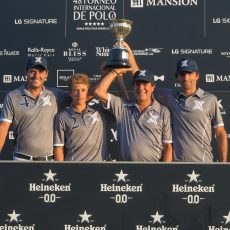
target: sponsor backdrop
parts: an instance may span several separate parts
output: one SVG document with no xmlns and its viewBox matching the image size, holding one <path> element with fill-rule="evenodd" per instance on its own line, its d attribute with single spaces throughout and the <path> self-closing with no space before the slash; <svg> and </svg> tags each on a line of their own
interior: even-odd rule
<svg viewBox="0 0 230 230">
<path fill-rule="evenodd" d="M 49 75 L 46 86 L 55 86 L 67 91 L 67 79 L 73 74 L 79 72 L 86 72 L 93 83 L 101 77 L 100 67 L 103 62 L 108 60 L 108 52 L 112 47 L 114 39 L 108 28 L 110 21 L 114 18 L 125 18 L 133 21 L 132 31 L 126 40 L 134 51 L 137 61 L 142 68 L 148 68 L 154 71 L 156 81 L 159 85 L 167 87 L 179 87 L 174 76 L 175 68 L 177 60 L 182 57 L 188 57 L 196 59 L 200 65 L 201 77 L 199 84 L 203 88 L 215 94 L 218 98 L 219 104 L 228 134 L 230 129 L 229 106 L 228 102 L 230 75 L 229 69 L 230 57 L 230 48 L 229 44 L 230 34 L 230 0 L 224 0 L 100 0 L 37 0 L 0 0 L 0 26 L 1 30 L 0 43 L 0 110 L 3 105 L 3 99 L 6 93 L 22 84 L 26 79 L 24 67 L 27 57 L 38 55 L 44 56 L 49 62 Z M 117 147 L 116 140 L 116 127 L 111 127 L 108 131 L 108 155 L 115 156 Z M 11 130 L 1 158 L 10 159 L 14 135 Z M 130 95 L 132 95 L 131 76 L 126 76 L 125 82 Z M 117 88 L 114 84 L 110 90 L 117 95 Z M 216 154 L 216 146 L 214 142 L 214 151 Z"/>
<path fill-rule="evenodd" d="M 1 205 L 0 216 L 0 229 L 5 230 L 81 230 L 187 230 L 230 230 L 230 203 L 229 199 L 230 187 L 219 178 L 224 179 L 229 172 L 229 164 L 213 164 L 209 165 L 189 164 L 154 164 L 90 163 L 55 163 L 51 164 L 43 163 L 10 163 L 1 163 L 0 172 L 0 201 Z"/>
</svg>

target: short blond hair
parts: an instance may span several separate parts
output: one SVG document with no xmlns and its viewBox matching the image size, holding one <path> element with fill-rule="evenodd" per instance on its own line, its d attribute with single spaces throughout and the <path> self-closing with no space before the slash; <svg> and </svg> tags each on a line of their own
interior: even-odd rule
<svg viewBox="0 0 230 230">
<path fill-rule="evenodd" d="M 75 74 L 68 79 L 68 88 L 70 92 L 72 90 L 74 85 L 79 84 L 84 84 L 88 86 L 89 89 L 90 87 L 90 83 L 88 75 L 83 73 L 79 73 Z"/>
</svg>

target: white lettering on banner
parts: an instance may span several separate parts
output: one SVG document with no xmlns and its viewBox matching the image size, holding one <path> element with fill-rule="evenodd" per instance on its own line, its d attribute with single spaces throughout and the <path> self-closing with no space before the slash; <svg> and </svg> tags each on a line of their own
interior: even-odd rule
<svg viewBox="0 0 230 230">
<path fill-rule="evenodd" d="M 206 74 L 206 82 L 229 82 L 230 80 L 230 75 L 223 75 L 215 74 L 217 75 L 213 74 Z"/>
<path fill-rule="evenodd" d="M 186 200 L 188 204 L 194 204 L 198 205 L 202 199 L 203 200 L 207 198 L 205 198 L 200 196 L 200 193 L 204 194 L 207 193 L 215 193 L 215 184 L 214 184 L 210 186 L 204 186 L 198 183 L 202 182 L 202 180 L 198 179 L 200 176 L 200 174 L 196 173 L 195 170 L 192 170 L 192 173 L 186 175 L 189 177 L 189 180 L 187 179 L 184 181 L 192 185 L 183 184 L 185 185 L 173 184 L 172 185 L 172 192 L 175 193 L 186 193 L 186 197 L 181 198 L 181 199 Z M 194 185 L 192 184 L 197 183 Z"/>
<path fill-rule="evenodd" d="M 11 50 L 3 49 L 4 50 L 0 50 L 0 56 L 17 56 L 21 53 L 19 51 L 13 50 L 15 51 Z"/>
<path fill-rule="evenodd" d="M 197 6 L 198 4 L 198 0 L 147 0 L 147 4 L 145 5 L 150 6 Z"/>
<path fill-rule="evenodd" d="M 143 190 L 143 185 L 136 186 L 132 186 L 127 184 L 123 185 L 122 186 L 113 184 L 111 185 L 105 184 L 101 184 L 101 188 L 100 191 L 103 192 L 142 192 Z"/>
<path fill-rule="evenodd" d="M 228 215 L 224 215 L 223 217 L 225 220 L 226 221 L 221 221 L 221 223 L 224 223 L 225 227 L 221 226 L 215 227 L 217 226 L 208 226 L 208 230 L 230 230 L 230 228 L 225 226 L 229 223 L 230 223 L 230 212 L 229 210 Z"/>
<path fill-rule="evenodd" d="M 14 20 L 15 24 L 22 25 L 20 24 L 29 25 L 39 25 L 43 24 L 44 25 L 53 24 L 57 24 L 57 19 L 16 19 Z"/>
<path fill-rule="evenodd" d="M 108 26 L 105 27 L 105 21 L 112 21 L 115 17 L 116 19 L 116 6 L 117 0 L 111 1 L 89 1 L 73 0 L 74 5 L 73 8 L 73 20 L 77 22 L 79 24 L 78 25 L 75 30 L 108 30 Z M 82 21 L 82 26 L 81 24 Z"/>
<path fill-rule="evenodd" d="M 211 55 L 213 54 L 213 50 L 211 49 L 172 49 L 172 54 L 176 55 L 181 54 L 192 54 L 207 55 Z"/>
<path fill-rule="evenodd" d="M 136 226 L 136 230 L 178 230 L 179 226 L 179 225 L 174 226 L 176 227 L 169 226 L 165 226 L 166 221 L 164 219 L 165 215 L 160 214 L 157 210 L 154 214 L 150 215 L 150 219 L 151 218 L 148 222 L 153 224 L 151 225 L 146 225 L 148 226 L 140 225 L 141 224 L 137 225 Z M 154 224 L 157 224 L 157 227 L 154 226 Z"/>
<path fill-rule="evenodd" d="M 122 184 L 115 185 L 114 183 L 110 184 L 107 184 L 103 183 L 105 184 L 100 184 L 100 192 L 115 193 L 114 195 L 109 198 L 112 199 L 118 204 L 126 204 L 128 201 L 129 200 L 134 198 L 130 196 L 129 197 L 127 193 L 138 193 L 143 192 L 143 184 L 137 185 Z M 112 180 L 117 182 L 117 183 L 121 182 L 121 183 L 130 181 L 130 179 L 127 179 L 128 174 L 123 172 L 121 169 L 119 173 L 115 173 L 115 176 L 118 178 Z M 118 191 L 120 193 L 117 193 Z"/>
<path fill-rule="evenodd" d="M 178 230 L 178 227 L 167 227 L 163 225 L 158 227 L 154 227 L 149 225 L 146 227 L 142 225 L 136 225 L 136 230 Z"/>
<path fill-rule="evenodd" d="M 51 183 L 53 182 L 53 184 L 48 184 L 40 183 L 41 184 L 33 183 L 29 183 L 29 192 L 46 192 L 41 195 L 43 196 L 38 196 L 38 198 L 43 200 L 46 203 L 55 203 L 57 200 L 58 199 L 62 198 L 55 193 L 60 192 L 71 192 L 71 183 L 70 183 L 67 185 L 62 185 L 55 183 L 54 182 L 60 180 L 53 178 L 57 176 L 57 173 L 53 173 L 51 169 L 47 172 L 49 173 L 42 173 L 45 175 L 46 179 L 42 179 L 42 181 L 48 182 L 51 181 Z"/>
<path fill-rule="evenodd" d="M 12 226 L 10 225 L 4 224 L 6 225 L 0 225 L 0 230 L 33 230 L 35 229 L 35 225 L 29 226 L 25 226 L 20 224 Z"/>
<path fill-rule="evenodd" d="M 34 230 L 35 224 L 29 225 L 16 224 L 12 225 L 8 224 L 3 224 L 5 225 L 0 225 L 0 230 Z M 5 220 L 5 221 L 10 223 L 14 222 L 19 223 L 17 222 L 22 222 L 22 219 L 20 218 L 18 218 L 22 215 L 18 213 L 14 210 L 13 209 L 12 213 L 8 213 L 7 216 L 10 218 Z"/>
<path fill-rule="evenodd" d="M 216 75 L 216 81 L 230 81 L 230 75 Z"/>
<path fill-rule="evenodd" d="M 212 20 L 213 24 L 230 24 L 230 18 L 213 18 Z"/>
<path fill-rule="evenodd" d="M 104 57 L 105 56 L 109 56 L 109 51 L 111 50 L 107 47 L 96 47 L 96 56 L 100 56 Z"/>
<path fill-rule="evenodd" d="M 33 192 L 38 191 L 43 191 L 41 192 L 46 191 L 44 192 L 50 191 L 55 192 L 53 191 L 57 192 L 60 191 L 62 192 L 67 191 L 71 191 L 71 183 L 68 184 L 70 185 L 60 185 L 56 184 L 50 185 L 46 185 L 42 183 L 41 184 L 31 183 L 29 185 L 29 191 Z"/>
<path fill-rule="evenodd" d="M 191 193 L 189 192 L 197 193 L 195 192 L 204 193 L 214 193 L 215 191 L 215 184 L 214 184 L 211 186 L 204 186 L 200 185 L 194 186 L 190 186 L 186 185 L 186 184 L 182 186 L 178 184 L 173 184 L 173 187 L 172 192 L 181 193 Z"/>
<path fill-rule="evenodd" d="M 88 226 L 84 226 L 74 225 L 76 226 L 68 225 L 64 225 L 64 229 L 67 230 L 106 230 L 106 226 L 102 227 L 90 225 Z"/>
</svg>

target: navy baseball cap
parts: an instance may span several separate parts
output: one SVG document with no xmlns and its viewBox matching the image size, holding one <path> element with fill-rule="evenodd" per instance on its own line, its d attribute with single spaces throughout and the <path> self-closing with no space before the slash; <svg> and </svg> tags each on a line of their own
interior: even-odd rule
<svg viewBox="0 0 230 230">
<path fill-rule="evenodd" d="M 191 72 L 189 73 L 195 72 L 199 72 L 199 70 L 197 62 L 195 60 L 191 59 L 187 58 L 189 59 L 182 58 L 184 59 L 180 59 L 177 63 L 177 67 L 176 74 L 183 72 Z"/>
<path fill-rule="evenodd" d="M 149 70 L 145 70 L 147 69 L 143 70 L 140 70 L 135 73 L 133 79 L 133 81 L 143 81 L 154 84 L 154 77 L 153 73 Z"/>
<path fill-rule="evenodd" d="M 48 69 L 47 60 L 43 57 L 38 56 L 36 57 L 29 57 L 27 61 L 26 68 L 27 69 L 34 68 L 36 66 L 40 66 L 44 68 L 46 70 Z"/>
</svg>

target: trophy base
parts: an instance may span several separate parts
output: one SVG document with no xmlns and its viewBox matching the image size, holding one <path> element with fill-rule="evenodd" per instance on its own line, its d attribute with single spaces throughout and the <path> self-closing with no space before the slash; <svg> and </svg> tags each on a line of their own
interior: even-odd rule
<svg viewBox="0 0 230 230">
<path fill-rule="evenodd" d="M 111 49 L 109 56 L 109 60 L 106 66 L 110 68 L 130 68 L 131 66 L 128 59 L 128 50 L 125 48 L 115 47 Z"/>
</svg>

